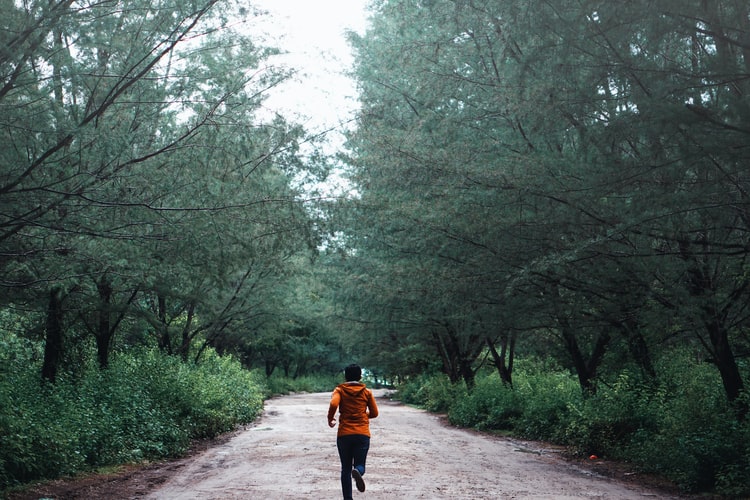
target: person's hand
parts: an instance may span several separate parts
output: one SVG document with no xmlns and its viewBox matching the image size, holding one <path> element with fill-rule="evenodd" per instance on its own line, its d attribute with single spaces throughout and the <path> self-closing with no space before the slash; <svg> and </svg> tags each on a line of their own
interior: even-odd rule
<svg viewBox="0 0 750 500">
<path fill-rule="evenodd" d="M 336 423 L 335 417 L 334 419 L 329 420 L 328 424 L 331 428 L 335 427 Z"/>
</svg>

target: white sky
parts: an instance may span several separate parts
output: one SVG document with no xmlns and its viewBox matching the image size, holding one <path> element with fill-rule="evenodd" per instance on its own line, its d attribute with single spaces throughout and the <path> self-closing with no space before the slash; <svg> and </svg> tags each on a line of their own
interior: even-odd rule
<svg viewBox="0 0 750 500">
<path fill-rule="evenodd" d="M 310 131 L 317 131 L 336 126 L 352 117 L 357 108 L 355 83 L 344 74 L 351 69 L 353 58 L 345 37 L 347 29 L 363 33 L 367 23 L 366 5 L 369 0 L 251 0 L 254 6 L 269 11 L 270 16 L 261 16 L 249 20 L 249 28 L 254 29 L 259 28 L 268 33 L 268 45 L 276 46 L 289 53 L 275 58 L 272 62 L 298 69 L 297 77 L 280 88 L 275 89 L 266 102 L 266 107 L 304 123 Z"/>
</svg>

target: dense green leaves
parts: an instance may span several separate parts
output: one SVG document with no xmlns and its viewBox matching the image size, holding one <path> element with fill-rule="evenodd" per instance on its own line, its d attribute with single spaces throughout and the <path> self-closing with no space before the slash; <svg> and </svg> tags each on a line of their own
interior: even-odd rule
<svg viewBox="0 0 750 500">
<path fill-rule="evenodd" d="M 3 374 L 0 383 L 0 490 L 19 483 L 78 472 L 90 468 L 142 460 L 171 457 L 183 452 L 191 439 L 209 437 L 253 420 L 263 408 L 264 388 L 260 380 L 241 366 L 239 362 L 228 357 L 220 358 L 213 352 L 206 353 L 201 364 L 188 364 L 153 350 L 134 350 L 117 357 L 106 372 L 102 372 L 93 364 L 89 364 L 77 379 L 62 377 L 54 386 L 40 383 L 33 357 L 16 349 L 16 360 L 3 360 Z"/>
<path fill-rule="evenodd" d="M 292 274 L 302 255 L 310 255 L 317 243 L 311 216 L 294 181 L 304 167 L 299 157 L 299 143 L 306 138 L 302 128 L 261 112 L 265 94 L 289 75 L 266 63 L 275 50 L 257 45 L 241 24 L 227 22 L 243 9 L 231 2 L 131 2 L 80 3 L 68 2 L 7 4 L 3 18 L 6 49 L 2 58 L 0 185 L 0 248 L 4 305 L 14 303 L 47 314 L 44 376 L 53 381 L 76 331 L 87 332 L 95 339 L 100 365 L 105 368 L 118 337 L 127 336 L 127 343 L 151 342 L 186 359 L 228 334 L 250 335 L 259 328 L 262 317 L 283 315 L 285 297 L 274 290 Z"/>
<path fill-rule="evenodd" d="M 683 351 L 671 353 L 671 357 L 657 362 L 660 379 L 656 385 L 627 370 L 621 372 L 612 383 L 601 387 L 595 396 L 583 398 L 574 377 L 568 372 L 550 364 L 525 360 L 519 362 L 513 390 L 504 384 L 497 375 L 479 372 L 475 389 L 469 392 L 463 384 L 452 384 L 442 375 L 415 378 L 400 386 L 398 395 L 406 402 L 447 414 L 453 424 L 472 428 L 561 444 L 577 456 L 629 462 L 636 469 L 668 478 L 685 491 L 715 491 L 733 498 L 746 496 L 749 486 L 746 475 L 748 450 L 744 437 L 748 431 L 748 423 L 734 422 L 732 409 L 723 395 L 718 375 L 708 364 L 695 362 Z"/>
<path fill-rule="evenodd" d="M 246 368 L 272 361 L 271 352 L 247 353 L 263 342 L 282 348 L 279 337 L 308 338 L 307 347 L 282 365 L 299 375 L 327 368 L 338 361 L 336 344 L 310 311 L 292 310 L 309 266 L 318 244 L 314 218 L 297 179 L 312 179 L 326 170 L 303 162 L 299 144 L 312 141 L 301 127 L 263 109 L 265 94 L 289 76 L 288 71 L 268 63 L 276 49 L 259 46 L 239 17 L 253 20 L 254 10 L 228 0 L 76 2 L 65 0 L 49 2 L 3 2 L 0 6 L 0 358 L 0 450 L 0 486 L 77 471 L 85 467 L 178 454 L 191 438 L 210 437 L 256 417 L 262 403 L 262 390 L 231 354 L 240 353 Z M 219 359 L 213 345 L 226 356 Z"/>
<path fill-rule="evenodd" d="M 747 66 L 743 45 L 748 32 L 748 9 L 733 2 L 626 3 L 584 2 L 378 2 L 369 33 L 352 39 L 358 53 L 363 108 L 357 130 L 350 137 L 352 176 L 362 193 L 353 203 L 351 274 L 357 275 L 367 301 L 372 330 L 421 331 L 420 343 L 444 358 L 446 344 L 461 363 L 475 363 L 483 341 L 510 346 L 509 338 L 521 333 L 521 349 L 546 353 L 562 352 L 585 390 L 594 392 L 600 371 L 631 362 L 653 377 L 652 351 L 661 349 L 671 336 L 694 343 L 718 367 L 729 401 L 737 400 L 745 385 L 735 357 L 746 349 L 746 212 Z M 458 370 L 469 383 L 471 372 Z M 442 368 L 453 378 L 449 363 Z"/>
</svg>

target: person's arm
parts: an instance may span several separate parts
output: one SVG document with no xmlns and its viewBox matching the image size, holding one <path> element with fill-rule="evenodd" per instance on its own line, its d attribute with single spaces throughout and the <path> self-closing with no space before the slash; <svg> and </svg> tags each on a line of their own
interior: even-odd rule
<svg viewBox="0 0 750 500">
<path fill-rule="evenodd" d="M 335 415 L 337 409 L 340 403 L 340 393 L 337 387 L 333 392 L 329 406 L 327 418 L 329 427 L 333 428 L 336 424 Z"/>
<path fill-rule="evenodd" d="M 369 391 L 368 398 L 368 419 L 372 419 L 377 417 L 379 413 L 377 405 L 372 391 Z"/>
</svg>

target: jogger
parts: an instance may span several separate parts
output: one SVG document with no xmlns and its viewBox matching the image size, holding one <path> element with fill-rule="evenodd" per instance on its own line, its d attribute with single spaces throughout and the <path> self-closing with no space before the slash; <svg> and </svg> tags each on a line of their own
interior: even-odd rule
<svg viewBox="0 0 750 500">
<path fill-rule="evenodd" d="M 341 462 L 341 483 L 344 500 L 352 500 L 352 478 L 360 492 L 365 491 L 364 477 L 366 460 L 370 442 L 369 419 L 378 417 L 378 409 L 372 392 L 361 381 L 361 368 L 356 365 L 348 365 L 345 370 L 346 382 L 337 386 L 333 392 L 329 406 L 328 415 L 328 422 L 330 427 L 334 427 L 337 423 L 334 417 L 337 409 L 339 410 L 339 427 L 337 435 L 337 447 Z"/>
</svg>

